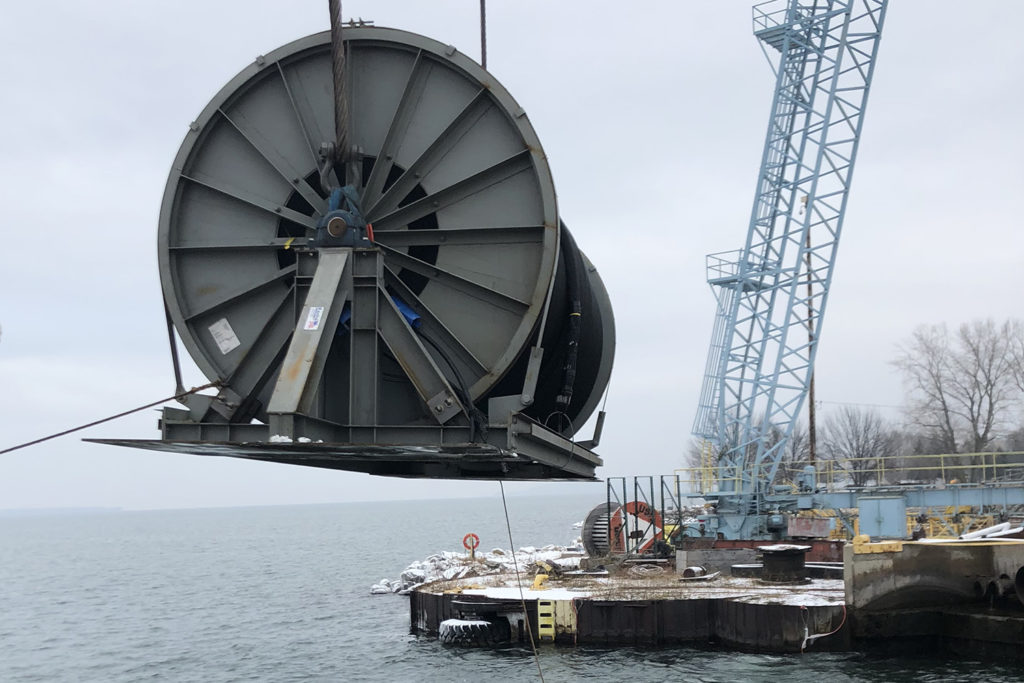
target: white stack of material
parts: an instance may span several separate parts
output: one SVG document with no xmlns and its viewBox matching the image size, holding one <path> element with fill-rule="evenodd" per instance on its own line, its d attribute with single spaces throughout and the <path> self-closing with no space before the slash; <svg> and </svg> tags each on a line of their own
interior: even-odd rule
<svg viewBox="0 0 1024 683">
<path fill-rule="evenodd" d="M 1024 526 L 1021 527 L 1009 528 L 1002 531 L 990 533 L 984 538 L 989 539 L 1007 538 L 1012 539 L 1019 539 L 1024 532 Z"/>
<path fill-rule="evenodd" d="M 963 540 L 977 540 L 987 538 L 995 538 L 1018 534 L 1024 531 L 1022 527 L 1011 529 L 1009 522 L 1004 522 L 996 525 L 960 535 L 959 538 Z"/>
</svg>

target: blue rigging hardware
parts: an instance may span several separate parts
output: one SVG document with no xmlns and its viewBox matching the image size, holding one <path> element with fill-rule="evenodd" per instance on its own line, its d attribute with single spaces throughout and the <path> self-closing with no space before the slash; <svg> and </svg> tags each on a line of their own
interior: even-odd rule
<svg viewBox="0 0 1024 683">
<path fill-rule="evenodd" d="M 332 189 L 328 198 L 328 210 L 317 223 L 315 236 L 309 244 L 315 247 L 372 247 L 372 239 L 365 220 L 360 209 L 358 193 L 352 185 Z"/>
<path fill-rule="evenodd" d="M 718 490 L 731 493 L 737 512 L 760 514 L 762 494 L 768 494 L 808 391 L 867 101 L 888 0 L 769 0 L 753 7 L 754 32 L 777 77 L 755 198 L 746 241 L 741 250 L 707 256 L 708 281 L 717 297 L 717 312 L 693 434 L 709 442 L 718 457 Z"/>
</svg>

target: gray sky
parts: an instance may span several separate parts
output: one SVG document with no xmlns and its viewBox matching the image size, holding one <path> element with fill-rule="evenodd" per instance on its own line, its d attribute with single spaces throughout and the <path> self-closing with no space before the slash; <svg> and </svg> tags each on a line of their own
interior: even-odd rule
<svg viewBox="0 0 1024 683">
<path fill-rule="evenodd" d="M 156 259 L 156 221 L 167 173 L 188 124 L 222 86 L 257 55 L 327 27 L 326 1 L 122 2 L 6 5 L 0 35 L 6 54 L 0 97 L 0 228 L 5 241 L 0 256 L 0 449 L 173 394 Z M 743 246 L 774 82 L 750 29 L 750 1 L 490 2 L 488 8 L 488 67 L 527 111 L 551 162 L 562 217 L 601 272 L 615 306 L 618 346 L 603 443 L 604 476 L 668 473 L 681 464 L 696 406 L 715 306 L 704 276 L 704 254 Z M 902 401 L 901 383 L 887 362 L 917 324 L 1022 316 L 1024 234 L 1018 200 L 1023 184 L 1024 3 L 1008 0 L 974 2 L 894 0 L 890 6 L 818 357 L 817 391 L 825 409 L 842 402 L 895 406 Z M 159 454 L 81 443 L 80 437 L 158 438 L 155 412 L 149 412 L 0 457 L 0 508 L 82 506 L 145 508 L 315 502 L 495 494 L 494 483 L 415 482 L 224 459 Z M 479 59 L 477 1 L 344 0 L 345 15 L 427 35 Z M 588 485 L 512 484 L 512 492 L 585 492 Z M 187 384 L 206 381 L 190 367 Z"/>
</svg>

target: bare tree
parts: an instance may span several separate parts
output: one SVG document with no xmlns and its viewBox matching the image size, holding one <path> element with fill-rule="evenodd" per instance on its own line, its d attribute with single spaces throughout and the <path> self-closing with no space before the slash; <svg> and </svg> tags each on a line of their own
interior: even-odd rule
<svg viewBox="0 0 1024 683">
<path fill-rule="evenodd" d="M 780 466 L 776 477 L 777 481 L 792 481 L 793 472 L 803 467 L 809 461 L 809 439 L 807 429 L 800 420 L 794 424 L 789 438 L 779 456 Z M 694 438 L 690 440 L 683 457 L 684 468 L 698 469 L 706 466 L 709 462 L 713 466 L 717 465 L 720 457 L 725 448 L 713 448 L 702 440 Z M 776 445 L 783 439 L 784 433 L 782 426 L 770 424 L 761 439 L 768 449 Z M 756 455 L 758 442 L 754 442 L 746 448 L 746 463 L 750 463 Z M 756 425 L 764 420 L 760 417 L 755 420 Z M 767 484 L 772 482 L 761 482 Z"/>
<path fill-rule="evenodd" d="M 790 436 L 789 441 L 786 445 L 785 450 L 784 461 L 791 466 L 802 466 L 809 463 L 810 455 L 810 439 L 809 432 L 806 425 L 799 419 L 793 426 Z"/>
<path fill-rule="evenodd" d="M 902 373 L 908 393 L 908 411 L 911 422 L 920 429 L 924 437 L 943 453 L 983 452 L 994 442 L 1019 398 L 1018 379 L 1024 389 L 1024 379 L 1015 374 L 1015 344 L 1020 344 L 1021 322 L 1011 320 L 998 325 L 990 319 L 961 325 L 953 336 L 944 325 L 923 326 L 915 330 L 909 342 L 902 346 L 894 364 Z"/>
<path fill-rule="evenodd" d="M 803 467 L 809 463 L 809 439 L 808 430 L 800 420 L 794 423 L 788 440 L 779 456 L 780 464 L 777 480 L 780 484 L 782 481 L 793 483 L 795 474 L 801 471 Z M 771 447 L 778 443 L 783 437 L 783 431 L 780 427 L 772 426 L 766 436 L 767 446 Z"/>
<path fill-rule="evenodd" d="M 1010 326 L 1010 338 L 1009 342 L 1010 346 L 1010 352 L 1011 372 L 1017 388 L 1020 392 L 1024 392 L 1024 322 L 1017 320 L 1012 320 L 1008 323 Z"/>
<path fill-rule="evenodd" d="M 704 464 L 705 454 L 705 441 L 698 438 L 691 438 L 686 448 L 683 458 L 683 468 L 694 469 L 700 468 Z"/>
<path fill-rule="evenodd" d="M 884 460 L 893 458 L 898 455 L 899 434 L 875 411 L 844 406 L 827 418 L 821 431 L 820 452 L 823 459 L 832 460 L 835 467 L 846 474 L 856 486 L 866 485 L 872 479 L 876 479 Z"/>
</svg>

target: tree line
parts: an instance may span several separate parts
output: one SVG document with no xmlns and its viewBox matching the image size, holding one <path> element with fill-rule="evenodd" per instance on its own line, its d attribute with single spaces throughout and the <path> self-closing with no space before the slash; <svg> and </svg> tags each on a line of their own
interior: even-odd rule
<svg viewBox="0 0 1024 683">
<path fill-rule="evenodd" d="M 899 347 L 891 365 L 902 375 L 905 392 L 902 419 L 885 418 L 876 408 L 847 404 L 829 412 L 818 426 L 813 460 L 820 474 L 825 472 L 832 483 L 859 486 L 880 483 L 947 483 L 1024 478 L 1024 321 L 1011 319 L 998 323 L 990 319 L 961 324 L 953 331 L 945 324 L 919 326 Z M 811 462 L 811 447 L 805 423 L 797 423 L 785 448 L 781 477 L 789 477 Z M 768 440 L 782 438 L 781 428 L 769 427 Z M 695 466 L 700 460 L 694 449 L 687 459 Z"/>
</svg>

